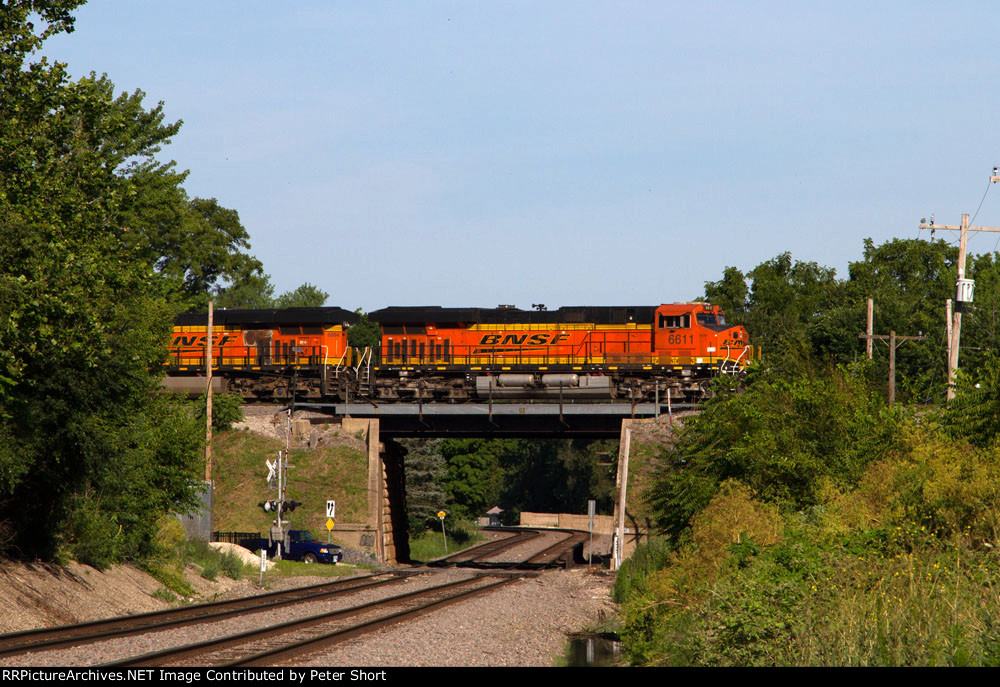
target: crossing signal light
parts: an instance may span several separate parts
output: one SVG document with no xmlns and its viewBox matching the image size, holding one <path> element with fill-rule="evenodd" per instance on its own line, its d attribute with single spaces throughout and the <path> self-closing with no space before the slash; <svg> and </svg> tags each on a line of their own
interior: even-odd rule
<svg viewBox="0 0 1000 687">
<path fill-rule="evenodd" d="M 281 502 L 274 500 L 270 500 L 258 503 L 258 505 L 267 513 L 279 513 L 279 515 L 292 511 L 303 504 L 297 501 L 289 501 Z"/>
</svg>

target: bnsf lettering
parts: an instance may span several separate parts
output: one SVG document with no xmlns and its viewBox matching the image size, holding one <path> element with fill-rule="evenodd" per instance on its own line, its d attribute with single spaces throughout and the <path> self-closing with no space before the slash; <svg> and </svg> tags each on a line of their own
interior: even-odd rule
<svg viewBox="0 0 1000 687">
<path fill-rule="evenodd" d="M 495 345 L 499 344 L 506 345 L 522 345 L 526 343 L 533 345 L 553 345 L 561 343 L 569 339 L 569 334 L 536 334 L 530 336 L 526 334 L 520 336 L 513 334 L 504 335 L 494 334 L 492 335 L 483 335 L 478 345 Z"/>
<path fill-rule="evenodd" d="M 192 335 L 175 335 L 172 339 L 172 345 L 176 347 L 184 347 L 205 346 L 207 337 L 205 334 L 194 334 Z M 224 335 L 214 336 L 216 346 L 225 346 L 236 342 L 236 336 L 231 334 L 222 334 Z"/>
</svg>

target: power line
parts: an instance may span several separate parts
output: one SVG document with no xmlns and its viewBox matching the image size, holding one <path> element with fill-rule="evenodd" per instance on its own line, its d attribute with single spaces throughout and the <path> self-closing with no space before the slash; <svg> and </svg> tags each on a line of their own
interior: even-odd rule
<svg viewBox="0 0 1000 687">
<path fill-rule="evenodd" d="M 984 202 L 990 188 L 992 184 L 992 180 L 988 180 L 986 189 L 981 200 L 979 205 L 971 220 L 970 219 L 970 224 L 974 223 L 975 220 Z"/>
</svg>

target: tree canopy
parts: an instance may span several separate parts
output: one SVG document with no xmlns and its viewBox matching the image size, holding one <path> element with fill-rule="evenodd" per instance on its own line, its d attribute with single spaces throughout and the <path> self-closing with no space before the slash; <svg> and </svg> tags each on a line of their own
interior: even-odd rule
<svg viewBox="0 0 1000 687">
<path fill-rule="evenodd" d="M 319 307 L 325 304 L 330 295 L 308 281 L 295 289 L 275 297 L 274 288 L 269 276 L 258 270 L 247 274 L 226 287 L 216 287 L 214 299 L 217 307 L 247 309 L 310 307 Z"/>
<path fill-rule="evenodd" d="M 165 124 L 161 105 L 147 110 L 141 92 L 114 97 L 112 84 L 103 76 L 70 81 L 64 66 L 35 56 L 45 37 L 72 30 L 75 0 L 6 2 L 0 26 L 0 316 L 0 541 L 10 553 L 49 556 L 65 544 L 83 561 L 99 564 L 150 554 L 158 515 L 185 509 L 194 503 L 192 488 L 198 473 L 200 429 L 185 405 L 152 393 L 159 385 L 166 341 L 174 314 L 186 305 L 179 272 L 154 259 L 156 227 L 171 193 L 179 213 L 190 205 L 177 186 L 183 177 L 154 157 L 178 130 L 179 123 Z"/>
<path fill-rule="evenodd" d="M 867 299 L 874 299 L 874 334 L 925 335 L 927 341 L 901 346 L 896 353 L 898 398 L 928 402 L 943 400 L 947 380 L 945 300 L 953 297 L 957 275 L 957 248 L 943 241 L 896 239 L 877 246 L 869 239 L 864 242 L 862 258 L 849 264 L 847 279 L 837 278 L 834 269 L 795 260 L 786 252 L 744 273 L 736 267 L 726 267 L 720 280 L 705 283 L 705 299 L 722 306 L 731 321 L 746 325 L 752 341 L 763 348 L 767 367 L 789 371 L 802 361 L 817 359 L 840 365 L 855 361 L 864 353 L 864 342 L 857 337 L 865 332 Z M 976 280 L 976 303 L 963 315 L 961 366 L 980 367 L 990 352 L 995 351 L 1000 317 L 1000 271 L 994 254 L 968 256 L 967 275 Z M 887 346 L 876 342 L 874 364 L 868 371 L 873 380 L 888 378 Z"/>
</svg>

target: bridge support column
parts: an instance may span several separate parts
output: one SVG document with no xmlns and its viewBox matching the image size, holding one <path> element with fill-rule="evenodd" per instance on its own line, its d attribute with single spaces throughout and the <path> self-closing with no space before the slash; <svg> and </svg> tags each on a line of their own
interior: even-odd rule
<svg viewBox="0 0 1000 687">
<path fill-rule="evenodd" d="M 623 419 L 621 423 L 615 503 L 613 520 L 615 531 L 613 539 L 611 567 L 616 570 L 623 560 L 631 556 L 638 544 L 647 539 L 650 529 L 650 518 L 643 504 L 645 480 L 640 477 L 650 470 L 645 451 L 633 452 L 634 444 L 666 444 L 666 438 L 673 436 L 673 427 L 654 418 L 644 419 Z M 670 427 L 665 437 L 662 436 L 662 428 Z M 650 436 L 651 430 L 657 438 Z M 633 508 L 627 508 L 630 502 Z M 640 476 L 639 481 L 633 478 Z"/>
<path fill-rule="evenodd" d="M 614 515 L 614 527 L 613 544 L 611 560 L 611 570 L 618 570 L 623 559 L 634 550 L 634 541 L 630 549 L 628 545 L 627 532 L 625 525 L 626 504 L 627 504 L 628 469 L 631 439 L 631 431 L 633 420 L 624 418 L 621 423 Z"/>
<path fill-rule="evenodd" d="M 367 489 L 368 493 L 367 524 L 374 531 L 375 539 L 373 552 L 378 563 L 393 564 L 409 560 L 408 535 L 406 525 L 402 456 L 393 442 L 384 445 L 380 438 L 379 419 L 344 418 L 343 423 L 344 430 L 352 433 L 360 430 L 365 438 L 368 455 L 368 474 Z"/>
</svg>

